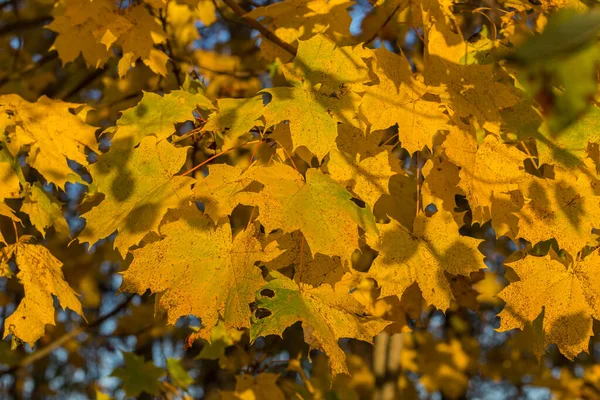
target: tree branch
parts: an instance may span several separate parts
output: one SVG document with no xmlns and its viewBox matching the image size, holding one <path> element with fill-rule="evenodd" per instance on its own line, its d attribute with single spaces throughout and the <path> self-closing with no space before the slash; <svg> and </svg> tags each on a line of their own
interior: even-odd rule
<svg viewBox="0 0 600 400">
<path fill-rule="evenodd" d="M 39 26 L 44 25 L 52 20 L 52 16 L 43 16 L 37 18 L 26 20 L 22 20 L 13 22 L 0 27 L 0 36 L 6 35 L 16 31 L 22 31 L 26 29 L 35 28 Z"/>
<path fill-rule="evenodd" d="M 394 9 L 386 19 L 384 22 L 364 44 L 368 44 L 375 40 L 379 33 L 391 20 L 395 14 L 399 9 L 402 2 L 400 2 Z"/>
<path fill-rule="evenodd" d="M 280 47 L 295 57 L 297 53 L 297 49 L 293 46 L 285 42 L 278 37 L 271 31 L 265 27 L 260 23 L 256 20 L 245 15 L 246 11 L 239 6 L 234 0 L 223 0 L 226 5 L 247 25 L 252 28 L 260 32 L 265 39 L 267 39 Z"/>
<path fill-rule="evenodd" d="M 27 356 L 16 365 L 4 371 L 0 371 L 0 377 L 4 375 L 13 373 L 46 357 L 55 349 L 74 338 L 81 333 L 95 328 L 127 307 L 135 295 L 132 294 L 124 301 L 107 314 L 98 318 L 87 325 L 82 325 L 75 329 L 63 335 L 45 347 Z"/>
</svg>

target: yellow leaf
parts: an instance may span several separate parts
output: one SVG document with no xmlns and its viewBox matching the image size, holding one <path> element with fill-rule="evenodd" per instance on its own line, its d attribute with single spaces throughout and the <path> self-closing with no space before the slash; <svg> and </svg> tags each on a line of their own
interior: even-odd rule
<svg viewBox="0 0 600 400">
<path fill-rule="evenodd" d="M 244 189 L 251 181 L 251 180 L 243 176 L 244 169 L 238 166 L 230 166 L 226 164 L 215 164 L 208 167 L 209 172 L 208 176 L 200 179 L 194 188 L 193 193 L 194 200 L 203 203 L 205 212 L 215 223 L 222 218 L 231 214 L 233 210 L 240 202 L 240 195 L 237 194 Z"/>
<path fill-rule="evenodd" d="M 533 177 L 522 184 L 524 194 L 529 200 L 517 214 L 519 218 L 519 236 L 534 244 L 538 242 L 555 238 L 560 248 L 565 250 L 574 258 L 580 250 L 595 239 L 592 229 L 599 226 L 600 216 L 600 196 L 597 195 L 600 182 L 595 176 L 591 167 L 591 160 L 587 159 L 586 163 L 587 169 L 582 168 L 570 171 L 566 171 L 558 167 L 554 167 L 555 179 L 542 179 Z"/>
<path fill-rule="evenodd" d="M 447 129 L 448 117 L 444 114 L 440 103 L 425 100 L 426 88 L 423 84 L 412 77 L 412 69 L 404 56 L 392 53 L 382 47 L 373 53 L 372 70 L 377 76 L 378 84 L 371 86 L 365 86 L 365 91 L 360 110 L 371 126 L 372 130 L 386 129 L 398 123 L 399 135 L 402 146 L 411 154 L 422 149 L 427 145 L 431 150 L 433 137 L 439 130 Z"/>
<path fill-rule="evenodd" d="M 369 270 L 369 275 L 373 277 L 382 288 L 381 295 L 386 296 L 394 295 L 400 297 L 411 284 L 417 282 L 428 305 L 432 305 L 445 312 L 454 298 L 449 283 L 445 276 L 446 272 L 455 275 L 465 275 L 486 267 L 477 247 L 480 241 L 469 237 L 461 236 L 458 231 L 458 225 L 454 222 L 451 213 L 440 210 L 430 218 L 420 215 L 415 219 L 412 231 L 394 221 L 384 225 L 378 225 L 382 235 L 379 241 L 371 246 L 380 253 Z"/>
<path fill-rule="evenodd" d="M 315 169 L 309 169 L 306 173 L 306 181 L 295 169 L 283 164 L 274 164 L 270 167 L 251 168 L 245 176 L 265 185 L 259 193 L 246 193 L 246 198 L 242 203 L 259 207 L 258 219 L 265 228 L 266 233 L 280 228 L 285 232 L 301 231 L 306 239 L 312 254 L 320 253 L 330 256 L 340 256 L 343 262 L 349 261 L 352 253 L 358 246 L 358 227 L 365 229 L 368 234 L 376 231 L 373 215 L 368 208 L 360 208 L 350 200 L 353 196 L 328 176 Z"/>
<path fill-rule="evenodd" d="M 360 96 L 350 89 L 355 85 L 360 88 L 362 83 L 368 79 L 367 67 L 357 52 L 352 47 L 339 47 L 330 39 L 320 34 L 309 40 L 301 42 L 293 65 L 283 69 L 286 79 L 295 86 L 266 89 L 262 90 L 273 97 L 263 110 L 266 126 L 271 126 L 288 119 L 294 148 L 305 146 L 321 160 L 330 151 L 336 149 L 337 126 L 339 121 L 355 126 L 361 125 L 356 118 Z"/>
<path fill-rule="evenodd" d="M 246 133 L 256 125 L 263 125 L 258 120 L 262 115 L 264 109 L 262 96 L 258 96 L 246 99 L 217 99 L 218 111 L 211 114 L 203 128 L 204 131 L 209 131 L 226 132 L 231 138 L 236 138 Z"/>
<path fill-rule="evenodd" d="M 106 29 L 102 29 L 105 24 L 111 23 L 118 25 L 122 17 L 114 13 L 114 4 L 109 0 L 80 1 L 75 0 L 67 0 L 63 3 L 59 3 L 53 11 L 54 19 L 46 28 L 58 33 L 53 46 L 57 51 L 64 64 L 74 61 L 81 53 L 87 67 L 98 68 L 104 65 L 111 56 L 108 46 L 98 40 L 104 36 Z"/>
<path fill-rule="evenodd" d="M 351 35 L 349 30 L 352 20 L 347 10 L 354 2 L 346 0 L 288 0 L 256 8 L 246 15 L 255 19 L 261 18 L 267 21 L 267 25 L 279 38 L 288 43 L 293 44 L 300 39 L 306 40 L 320 33 L 326 33 L 330 36 L 340 38 Z M 278 58 L 286 63 L 292 56 L 274 44 L 264 37 L 261 43 L 261 54 L 267 59 L 273 61 Z"/>
<path fill-rule="evenodd" d="M 344 92 L 338 97 L 334 97 L 301 88 L 285 87 L 262 90 L 272 95 L 271 102 L 265 106 L 263 111 L 267 126 L 275 125 L 280 122 L 288 120 L 294 149 L 300 146 L 305 146 L 321 160 L 328 152 L 337 149 L 336 142 L 338 122 L 350 122 L 350 115 L 356 112 L 358 96 L 351 92 Z"/>
<path fill-rule="evenodd" d="M 148 11 L 143 5 L 137 5 L 132 8 L 128 8 L 124 16 L 131 22 L 131 28 L 127 31 L 120 35 L 118 43 L 121 45 L 123 53 L 123 60 L 127 56 L 129 64 L 140 58 L 153 72 L 167 76 L 166 63 L 169 58 L 165 53 L 154 49 L 154 44 L 158 44 L 164 42 L 165 38 L 165 34 L 160 24 Z M 119 66 L 119 75 L 122 76 L 127 72 Z"/>
<path fill-rule="evenodd" d="M 104 201 L 81 216 L 86 220 L 86 226 L 77 239 L 82 243 L 87 242 L 93 244 L 118 230 L 115 246 L 124 257 L 130 247 L 139 243 L 148 232 L 156 232 L 161 221 L 168 209 L 187 205 L 191 197 L 192 178 L 181 176 L 174 176 L 184 163 L 187 156 L 187 148 L 177 148 L 165 141 L 158 141 L 153 135 L 143 138 L 138 148 L 120 147 L 115 145 L 94 164 L 89 168 L 99 192 L 105 195 Z"/>
<path fill-rule="evenodd" d="M 29 215 L 30 221 L 41 234 L 45 237 L 47 228 L 54 226 L 57 233 L 70 237 L 70 230 L 65 219 L 61 208 L 62 204 L 49 193 L 45 191 L 39 183 L 36 182 L 32 185 L 28 185 L 24 194 L 24 199 L 21 211 Z"/>
<path fill-rule="evenodd" d="M 294 280 L 299 283 L 305 283 L 316 287 L 326 283 L 333 286 L 337 282 L 349 271 L 348 267 L 341 263 L 340 257 L 329 257 L 319 253 L 312 255 L 308 244 L 300 231 L 296 231 L 289 234 L 283 234 L 277 232 L 270 236 L 276 237 L 276 241 L 269 243 L 265 248 L 265 252 L 268 256 L 262 260 L 266 267 L 272 270 L 280 270 L 287 267 L 293 266 L 294 270 Z"/>
<path fill-rule="evenodd" d="M 73 290 L 64 279 L 62 271 L 62 263 L 52 255 L 48 249 L 40 245 L 29 244 L 28 240 L 32 237 L 21 237 L 19 242 L 3 248 L 0 252 L 1 261 L 0 268 L 0 274 L 6 277 L 9 270 L 8 263 L 13 257 L 19 271 L 16 276 L 24 287 L 25 296 L 17 308 L 5 321 L 4 338 L 12 333 L 18 340 L 32 345 L 45 334 L 45 328 L 47 324 L 55 325 L 54 313 L 55 314 L 53 295 L 57 298 L 64 309 L 68 308 L 75 312 L 85 319 L 80 302 Z"/>
<path fill-rule="evenodd" d="M 197 107 L 207 110 L 214 108 L 210 100 L 200 93 L 193 94 L 183 90 L 177 90 L 162 96 L 155 93 L 143 92 L 143 97 L 135 106 L 123 111 L 122 115 L 117 122 L 117 130 L 114 141 L 126 142 L 131 147 L 137 145 L 143 138 L 149 135 L 155 135 L 159 140 L 168 138 L 175 133 L 175 124 L 189 121 L 194 119 L 193 112 Z"/>
<path fill-rule="evenodd" d="M 464 160 L 458 165 L 462 167 L 459 174 L 460 179 L 459 186 L 464 192 L 468 200 L 473 213 L 473 220 L 479 222 L 485 222 L 491 215 L 495 200 L 502 194 L 519 189 L 519 184 L 532 177 L 525 170 L 523 162 L 527 158 L 526 154 L 515 147 L 501 142 L 495 135 L 487 135 L 484 140 L 470 160 Z"/>
<path fill-rule="evenodd" d="M 425 207 L 430 204 L 435 204 L 438 209 L 443 209 L 447 211 L 453 212 L 456 206 L 455 195 L 463 194 L 458 185 L 460 180 L 459 175 L 460 168 L 447 160 L 441 160 L 437 157 L 424 165 L 422 171 L 424 178 L 422 190 L 423 204 Z"/>
<path fill-rule="evenodd" d="M 240 328 L 249 327 L 251 314 L 249 303 L 253 302 L 256 292 L 264 282 L 259 268 L 253 265 L 262 257 L 262 247 L 256 237 L 257 232 L 252 228 L 243 231 L 233 238 L 228 220 L 223 220 L 215 227 L 213 223 L 193 206 L 184 210 L 181 218 L 176 221 L 165 224 L 160 230 L 163 239 L 133 251 L 134 260 L 123 276 L 122 291 L 133 292 L 142 294 L 147 290 L 161 295 L 157 300 L 159 306 L 167 311 L 169 324 L 175 324 L 181 316 L 194 315 L 200 318 L 205 332 L 203 338 L 210 340 L 210 329 L 216 325 L 221 315 L 227 328 Z"/>
<path fill-rule="evenodd" d="M 424 76 L 427 85 L 440 87 L 443 91 L 441 95 L 442 101 L 448 107 L 450 112 L 460 117 L 474 116 L 481 127 L 493 133 L 499 134 L 502 121 L 499 110 L 516 104 L 519 100 L 518 92 L 513 86 L 500 82 L 492 64 L 481 65 L 464 62 L 463 59 L 468 52 L 469 43 L 464 41 L 461 34 L 455 33 L 439 1 L 425 0 L 422 4 L 424 29 L 425 33 Z"/>
<path fill-rule="evenodd" d="M 10 143 L 7 147 L 14 157 L 23 150 L 28 149 L 27 163 L 41 173 L 45 179 L 64 189 L 66 182 L 75 179 L 76 174 L 68 165 L 67 160 L 75 161 L 84 166 L 88 165 L 85 149 L 97 150 L 97 143 L 95 135 L 96 128 L 86 124 L 81 118 L 85 119 L 86 112 L 81 112 L 81 117 L 73 114 L 68 110 L 81 108 L 81 104 L 68 103 L 57 100 L 52 100 L 44 96 L 34 103 L 26 101 L 17 95 L 5 95 L 0 98 L 0 112 L 12 114 L 7 130 L 4 133 L 6 142 Z"/>
<path fill-rule="evenodd" d="M 572 360 L 581 352 L 588 352 L 589 340 L 592 334 L 592 318 L 600 319 L 600 275 L 597 270 L 600 260 L 600 255 L 597 250 L 583 259 L 563 263 L 550 254 L 542 258 L 529 256 L 508 265 L 518 274 L 520 280 L 512 283 L 498 294 L 507 304 L 499 315 L 501 322 L 498 331 L 505 331 L 517 328 L 523 330 L 527 322 L 533 322 L 544 309 L 543 330 L 545 334 L 544 345 L 556 344 L 563 355 Z"/>
<path fill-rule="evenodd" d="M 364 201 L 372 207 L 383 194 L 389 194 L 388 184 L 390 179 L 395 173 L 390 166 L 389 160 L 390 155 L 385 151 L 374 157 L 364 158 L 361 162 L 350 160 L 348 156 L 337 151 L 330 152 L 330 160 L 327 166 L 330 173 L 335 180 L 349 187 Z"/>
<path fill-rule="evenodd" d="M 256 400 L 260 399 L 269 400 L 283 400 L 286 398 L 284 393 L 281 388 L 277 385 L 277 381 L 279 378 L 279 374 L 265 373 L 260 373 L 256 376 L 248 375 L 239 375 L 235 376 L 236 380 L 236 387 L 235 391 L 221 391 L 221 400 Z"/>
<path fill-rule="evenodd" d="M 251 327 L 251 339 L 255 340 L 258 336 L 277 335 L 282 335 L 284 330 L 298 321 L 302 321 L 305 341 L 312 347 L 322 350 L 329 356 L 329 363 L 333 377 L 339 373 L 348 373 L 344 351 L 339 346 L 337 341 L 341 338 L 353 338 L 371 343 L 373 337 L 386 327 L 390 323 L 381 320 L 363 317 L 364 307 L 347 292 L 343 287 L 334 289 L 328 285 L 318 287 L 302 284 L 298 285 L 291 280 L 276 272 L 271 271 L 269 276 L 270 282 L 260 290 L 260 296 L 257 300 L 257 306 L 271 313 L 263 318 L 256 316 Z"/>
</svg>

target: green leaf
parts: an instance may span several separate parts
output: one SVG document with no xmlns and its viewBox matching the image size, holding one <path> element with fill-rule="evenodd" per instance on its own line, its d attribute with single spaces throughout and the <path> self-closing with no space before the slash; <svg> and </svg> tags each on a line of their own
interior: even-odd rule
<svg viewBox="0 0 600 400">
<path fill-rule="evenodd" d="M 151 394 L 157 394 L 161 384 L 158 379 L 165 375 L 165 371 L 161 368 L 157 367 L 151 362 L 144 362 L 144 358 L 133 353 L 129 352 L 123 354 L 125 366 L 121 368 L 117 368 L 113 371 L 112 376 L 122 379 L 122 388 L 128 396 L 136 397 L 143 392 Z"/>
<path fill-rule="evenodd" d="M 511 58 L 523 63 L 532 63 L 541 61 L 543 59 L 552 58 L 567 53 L 575 52 L 594 41 L 600 28 L 600 11 L 596 9 L 587 13 L 579 13 L 571 9 L 564 9 L 552 16 L 549 20 L 542 34 L 531 38 L 511 55 Z"/>
<path fill-rule="evenodd" d="M 156 232 L 161 221 L 168 209 L 188 204 L 191 194 L 191 185 L 195 180 L 184 176 L 174 176 L 181 168 L 187 156 L 187 148 L 176 148 L 166 141 L 157 141 L 156 137 L 150 136 L 143 139 L 139 147 L 133 149 L 116 145 L 107 153 L 100 157 L 99 161 L 91 166 L 90 170 L 99 192 L 105 195 L 104 201 L 81 216 L 86 219 L 86 225 L 79 237 L 79 241 L 93 244 L 117 231 L 118 235 L 115 241 L 115 246 L 124 256 L 131 246 L 138 244 L 147 233 Z"/>
<path fill-rule="evenodd" d="M 180 359 L 171 358 L 167 358 L 166 362 L 167 366 L 167 370 L 172 379 L 176 387 L 182 388 L 186 388 L 194 382 L 194 380 L 183 367 Z"/>
<path fill-rule="evenodd" d="M 175 124 L 195 119 L 192 113 L 197 107 L 206 110 L 215 109 L 210 100 L 200 93 L 195 94 L 182 90 L 177 90 L 163 96 L 155 93 L 145 92 L 140 102 L 135 106 L 124 111 L 117 122 L 117 130 L 114 139 L 124 142 L 128 142 L 131 147 L 136 146 L 145 136 L 155 135 L 158 140 L 165 139 L 175 133 Z"/>
<path fill-rule="evenodd" d="M 242 99 L 230 99 L 226 98 L 217 100 L 218 110 L 210 115 L 202 130 L 208 131 L 227 132 L 227 135 L 232 138 L 236 138 L 246 133 L 256 125 L 263 125 L 258 121 L 261 117 L 264 109 L 262 95 L 250 98 Z"/>
<path fill-rule="evenodd" d="M 258 193 L 246 192 L 246 200 L 239 200 L 244 204 L 259 206 L 258 220 L 264 225 L 266 233 L 280 228 L 285 232 L 301 231 L 304 235 L 312 253 L 320 253 L 331 256 L 340 256 L 343 261 L 349 260 L 354 250 L 358 248 L 359 226 L 366 231 L 367 235 L 375 234 L 377 230 L 373 214 L 368 206 L 361 208 L 351 201 L 352 195 L 341 185 L 328 176 L 316 169 L 307 169 L 306 180 L 294 169 L 284 164 L 275 164 L 271 166 L 251 169 L 244 176 L 264 184 L 263 189 Z"/>
<path fill-rule="evenodd" d="M 294 281 L 273 270 L 267 278 L 270 282 L 257 293 L 257 303 L 258 310 L 266 310 L 270 313 L 264 317 L 260 318 L 258 313 L 254 318 L 250 333 L 252 342 L 259 336 L 276 335 L 281 335 L 286 328 L 301 320 L 304 333 L 305 341 L 313 347 L 321 350 L 329 356 L 333 375 L 340 373 L 348 373 L 344 351 L 338 346 L 338 340 L 342 338 L 353 338 L 371 343 L 373 338 L 390 323 L 380 320 L 361 316 L 365 311 L 364 307 L 345 290 L 342 285 L 334 289 L 328 285 L 314 287 L 304 284 L 297 285 Z"/>
</svg>

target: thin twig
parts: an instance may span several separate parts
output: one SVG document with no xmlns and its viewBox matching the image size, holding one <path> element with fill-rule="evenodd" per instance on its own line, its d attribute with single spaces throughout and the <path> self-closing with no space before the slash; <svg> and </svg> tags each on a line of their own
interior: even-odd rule
<svg viewBox="0 0 600 400">
<path fill-rule="evenodd" d="M 0 27 L 0 36 L 10 34 L 16 31 L 22 32 L 23 30 L 35 28 L 42 26 L 52 21 L 53 18 L 50 16 L 42 16 L 37 18 L 22 20 L 15 21 Z"/>
<path fill-rule="evenodd" d="M 95 328 L 127 307 L 135 295 L 128 296 L 126 300 L 119 304 L 117 307 L 107 314 L 98 318 L 87 325 L 83 325 L 63 335 L 45 347 L 31 354 L 25 358 L 18 364 L 4 371 L 0 371 L 0 376 L 13 373 L 38 361 L 46 357 L 54 350 L 84 332 Z"/>
<path fill-rule="evenodd" d="M 206 160 L 194 167 L 188 170 L 183 173 L 179 174 L 179 176 L 184 176 L 200 168 L 216 158 L 225 154 L 229 152 L 243 147 L 247 145 L 256 143 L 262 141 L 260 140 L 254 140 L 256 141 L 251 141 L 239 146 L 236 146 L 221 152 L 212 156 Z"/>
<path fill-rule="evenodd" d="M 283 145 L 278 141 L 273 139 L 282 149 L 292 164 L 295 170 L 299 172 L 299 171 L 294 161 L 291 156 L 287 151 Z"/>
<path fill-rule="evenodd" d="M 369 44 L 370 43 L 376 39 L 379 33 L 391 20 L 395 14 L 399 9 L 403 2 L 399 2 L 398 4 L 386 19 L 383 23 L 374 33 L 365 43 L 365 45 Z"/>
<path fill-rule="evenodd" d="M 420 200 L 421 194 L 421 167 L 420 152 L 419 150 L 416 154 L 416 160 L 417 168 L 416 172 L 417 186 L 416 210 L 416 216 L 418 216 L 420 211 L 421 204 Z"/>
<path fill-rule="evenodd" d="M 249 162 L 248 166 L 246 167 L 244 172 L 248 171 L 248 170 L 251 166 L 262 142 L 263 141 L 259 141 L 257 142 L 250 159 Z"/>
</svg>

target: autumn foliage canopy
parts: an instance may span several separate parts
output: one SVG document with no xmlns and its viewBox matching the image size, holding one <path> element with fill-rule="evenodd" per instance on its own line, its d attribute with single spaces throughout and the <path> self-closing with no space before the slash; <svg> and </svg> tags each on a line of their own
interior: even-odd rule
<svg viewBox="0 0 600 400">
<path fill-rule="evenodd" d="M 0 324 L 4 341 L 0 343 L 0 398 L 323 399 L 600 398 L 600 291 L 600 109 L 597 102 L 600 17 L 595 1 L 561 0 L 376 0 L 8 0 L 0 4 Z"/>
</svg>

